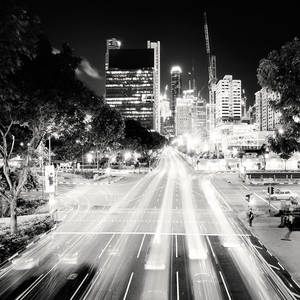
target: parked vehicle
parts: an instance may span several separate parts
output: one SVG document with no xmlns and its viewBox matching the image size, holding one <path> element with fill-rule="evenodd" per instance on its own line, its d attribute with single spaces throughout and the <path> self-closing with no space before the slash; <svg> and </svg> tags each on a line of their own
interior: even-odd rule
<svg viewBox="0 0 300 300">
<path fill-rule="evenodd" d="M 271 200 L 292 200 L 290 201 L 294 204 L 297 204 L 294 202 L 298 202 L 297 200 L 298 196 L 296 193 L 289 190 L 285 190 L 275 189 L 273 194 L 266 193 L 266 199 L 269 199 L 269 196 Z"/>
</svg>

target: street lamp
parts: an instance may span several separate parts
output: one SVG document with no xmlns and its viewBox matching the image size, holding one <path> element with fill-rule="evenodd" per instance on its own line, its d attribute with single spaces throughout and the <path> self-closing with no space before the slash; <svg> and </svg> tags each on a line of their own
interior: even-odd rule
<svg viewBox="0 0 300 300">
<path fill-rule="evenodd" d="M 124 157 L 125 161 L 128 161 L 131 157 L 131 152 L 127 151 L 126 153 L 125 151 Z"/>
<path fill-rule="evenodd" d="M 91 153 L 87 153 L 86 155 L 87 161 L 88 163 L 92 163 L 93 159 L 93 154 Z"/>
<path fill-rule="evenodd" d="M 284 134 L 284 129 L 281 127 L 278 131 L 279 134 L 282 135 Z"/>
</svg>

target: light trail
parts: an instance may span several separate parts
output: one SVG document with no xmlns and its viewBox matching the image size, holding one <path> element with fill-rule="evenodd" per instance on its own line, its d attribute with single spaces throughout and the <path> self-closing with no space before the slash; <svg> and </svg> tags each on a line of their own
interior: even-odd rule
<svg viewBox="0 0 300 300">
<path fill-rule="evenodd" d="M 217 199 L 220 199 L 220 195 L 218 194 L 210 181 L 206 179 L 201 179 L 200 184 L 204 194 L 215 216 L 215 221 L 220 232 L 229 236 L 227 237 L 220 237 L 222 243 L 229 251 L 237 269 L 238 269 L 249 292 L 254 299 L 264 299 L 268 300 L 281 299 L 281 297 L 273 286 L 269 281 L 267 276 L 265 276 L 265 270 L 262 270 L 262 266 L 261 262 L 253 252 L 251 249 L 255 249 L 257 251 L 254 246 L 250 248 L 245 238 L 242 239 L 234 234 L 237 227 L 232 225 L 227 218 Z"/>
<path fill-rule="evenodd" d="M 193 203 L 192 182 L 192 177 L 189 173 L 184 163 L 179 159 L 177 153 L 173 158 L 179 178 L 182 203 L 182 207 L 185 231 L 186 235 L 185 237 L 189 259 L 190 281 L 191 279 L 194 298 L 197 300 L 207 299 L 208 300 L 213 299 L 215 300 L 222 299 L 222 293 L 218 281 L 217 274 L 215 270 L 211 259 L 208 255 L 208 250 L 204 235 L 201 235 L 198 224 Z"/>
</svg>

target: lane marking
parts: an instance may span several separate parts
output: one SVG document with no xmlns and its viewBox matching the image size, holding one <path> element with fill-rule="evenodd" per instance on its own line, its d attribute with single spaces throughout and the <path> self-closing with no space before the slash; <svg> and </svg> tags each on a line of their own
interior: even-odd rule
<svg viewBox="0 0 300 300">
<path fill-rule="evenodd" d="M 38 284 L 45 276 L 45 274 L 41 274 L 27 289 L 16 298 L 16 300 L 21 299 L 22 299 L 27 296 L 36 285 L 38 285 Z"/>
<path fill-rule="evenodd" d="M 129 289 L 133 276 L 134 272 L 132 272 L 127 286 L 125 294 L 123 298 L 123 300 L 125 300 L 127 296 Z"/>
<path fill-rule="evenodd" d="M 254 245 L 254 247 L 258 249 L 263 250 L 263 248 L 257 245 Z"/>
<path fill-rule="evenodd" d="M 178 257 L 178 250 L 177 237 L 177 233 L 175 236 L 175 253 L 177 259 Z"/>
<path fill-rule="evenodd" d="M 278 265 L 284 270 L 286 269 L 278 262 Z"/>
<path fill-rule="evenodd" d="M 146 234 L 144 234 L 143 237 L 139 250 L 137 256 L 137 258 L 139 258 L 142 248 Z"/>
<path fill-rule="evenodd" d="M 83 284 L 87 278 L 89 274 L 90 273 L 87 273 L 83 280 L 78 287 L 70 299 L 70 300 L 74 300 L 73 299 Z"/>
<path fill-rule="evenodd" d="M 217 264 L 217 259 L 214 251 L 211 244 L 210 240 L 208 236 L 206 236 L 207 241 L 209 245 L 211 251 L 215 261 Z"/>
<path fill-rule="evenodd" d="M 248 187 L 243 184 L 241 184 L 246 190 L 250 190 Z"/>
<path fill-rule="evenodd" d="M 176 272 L 176 285 L 177 299 L 178 300 L 180 299 L 179 294 L 179 274 L 177 270 Z"/>
<path fill-rule="evenodd" d="M 271 264 L 267 264 L 272 268 L 273 268 L 277 270 L 279 270 L 281 269 Z"/>
<path fill-rule="evenodd" d="M 228 299 L 231 300 L 231 296 L 230 295 L 226 284 L 223 276 L 220 270 L 219 272 L 220 276 L 225 288 Z"/>
<path fill-rule="evenodd" d="M 98 279 L 102 274 L 105 268 L 109 261 L 109 259 L 107 259 L 103 266 L 96 274 L 96 276 L 94 280 L 86 292 L 86 293 L 83 299 L 84 300 L 87 298 L 92 289 L 96 283 Z"/>
<path fill-rule="evenodd" d="M 105 246 L 102 250 L 98 257 L 99 260 L 105 251 L 107 247 L 108 247 L 115 235 L 112 235 L 112 236 Z"/>
<path fill-rule="evenodd" d="M 269 204 L 269 201 L 265 199 L 259 195 L 255 192 L 253 192 L 254 195 L 266 203 Z M 278 208 L 272 204 L 270 202 L 270 206 L 275 209 L 278 210 Z"/>
</svg>

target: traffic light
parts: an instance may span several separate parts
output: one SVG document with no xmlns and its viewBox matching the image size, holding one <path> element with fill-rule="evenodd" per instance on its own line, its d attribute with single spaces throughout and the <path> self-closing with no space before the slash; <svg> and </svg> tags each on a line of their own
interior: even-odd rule
<svg viewBox="0 0 300 300">
<path fill-rule="evenodd" d="M 268 189 L 268 194 L 271 194 L 269 195 L 274 194 L 274 187 L 273 186 L 269 186 Z"/>
</svg>

